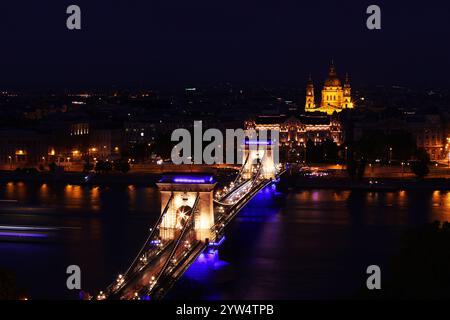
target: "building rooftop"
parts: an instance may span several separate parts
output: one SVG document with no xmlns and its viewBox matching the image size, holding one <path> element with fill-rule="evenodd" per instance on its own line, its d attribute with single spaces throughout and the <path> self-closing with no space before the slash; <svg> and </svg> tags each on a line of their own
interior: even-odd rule
<svg viewBox="0 0 450 320">
<path fill-rule="evenodd" d="M 304 124 L 319 125 L 326 125 L 330 124 L 330 117 L 326 116 L 313 116 L 305 115 L 295 116 L 289 117 L 285 115 L 280 115 L 278 116 L 259 116 L 255 121 L 256 124 L 265 125 L 278 124 L 282 124 L 291 121 L 296 121 L 300 122 Z"/>
</svg>

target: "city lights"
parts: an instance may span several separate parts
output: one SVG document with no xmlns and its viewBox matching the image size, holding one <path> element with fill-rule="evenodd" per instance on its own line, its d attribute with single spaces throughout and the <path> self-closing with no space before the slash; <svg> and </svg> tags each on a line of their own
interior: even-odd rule
<svg viewBox="0 0 450 320">
<path fill-rule="evenodd" d="M 300 304 L 296 300 L 368 300 L 377 303 L 365 309 L 378 311 L 378 301 L 449 300 L 450 294 L 450 96 L 448 18 L 450 3 L 405 3 L 381 1 L 378 5 L 304 1 L 251 3 L 174 1 L 155 4 L 151 1 L 135 1 L 131 3 L 53 4 L 49 1 L 2 1 L 3 56 L 0 96 L 0 300 L 86 300 L 66 310 L 73 318 L 79 306 L 105 307 L 115 317 L 114 305 L 143 309 L 143 314 L 127 312 L 128 317 L 170 318 L 202 318 L 295 319 L 308 316 L 308 303 Z M 312 305 L 312 316 L 337 308 Z M 21 306 L 11 312 L 3 311 L 4 317 L 18 316 Z M 368 318 L 353 308 L 348 314 Z M 401 311 L 413 310 L 400 302 Z M 46 317 L 46 311 L 30 315 Z M 24 308 L 36 303 L 22 302 Z"/>
</svg>

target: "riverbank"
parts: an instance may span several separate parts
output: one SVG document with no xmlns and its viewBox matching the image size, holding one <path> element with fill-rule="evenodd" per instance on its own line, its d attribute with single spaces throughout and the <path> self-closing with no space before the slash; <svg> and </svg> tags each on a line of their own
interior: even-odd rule
<svg viewBox="0 0 450 320">
<path fill-rule="evenodd" d="M 450 179 L 442 178 L 429 178 L 419 181 L 417 179 L 408 177 L 398 178 L 365 178 L 361 181 L 352 181 L 347 177 L 343 176 L 323 177 L 306 177 L 298 175 L 292 176 L 285 176 L 280 184 L 281 189 L 292 189 L 296 190 L 307 189 L 330 189 L 353 190 L 378 191 L 422 190 L 450 190 Z M 25 182 L 48 183 L 55 183 L 79 185 L 104 185 L 123 184 L 140 186 L 141 185 L 154 185 L 161 177 L 162 173 L 145 173 L 137 172 L 122 174 L 124 173 L 92 174 L 88 175 L 84 173 L 72 173 L 68 172 L 61 174 L 54 174 L 47 172 L 41 172 L 34 174 L 29 174 L 17 172 L 4 171 L 0 173 L 0 182 Z M 232 173 L 217 171 L 215 174 L 218 180 L 226 180 Z"/>
<path fill-rule="evenodd" d="M 0 171 L 0 182 L 24 182 L 47 183 L 55 183 L 79 185 L 96 185 L 129 184 L 138 186 L 143 185 L 153 185 L 167 172 L 157 172 L 153 173 L 143 172 L 133 172 L 125 173 L 113 172 L 105 174 L 95 173 L 66 172 L 57 174 L 58 173 L 43 172 L 29 173 L 10 171 Z M 234 175 L 234 171 L 217 169 L 211 173 L 219 180 L 229 180 L 229 177 Z M 182 174 L 190 174 L 190 172 L 185 172 Z M 199 171 L 194 171 L 191 173 L 196 173 Z"/>
<path fill-rule="evenodd" d="M 93 174 L 89 175 L 85 173 L 71 173 L 55 174 L 46 172 L 42 172 L 34 174 L 19 173 L 13 172 L 0 172 L 0 182 L 25 182 L 48 183 L 57 183 L 79 185 L 95 185 L 118 184 L 123 184 L 144 185 L 153 184 L 157 182 L 161 175 L 156 173 L 130 173 L 124 174 L 120 173 L 100 174 Z"/>
<path fill-rule="evenodd" d="M 450 179 L 438 178 L 431 178 L 420 181 L 415 179 L 407 178 L 397 179 L 399 178 L 366 178 L 361 181 L 356 182 L 346 178 L 322 178 L 318 177 L 314 178 L 296 177 L 292 177 L 290 183 L 288 182 L 289 187 L 295 190 L 308 189 L 334 189 L 351 190 L 374 191 L 391 191 L 414 190 L 439 190 L 443 191 L 450 190 Z"/>
</svg>

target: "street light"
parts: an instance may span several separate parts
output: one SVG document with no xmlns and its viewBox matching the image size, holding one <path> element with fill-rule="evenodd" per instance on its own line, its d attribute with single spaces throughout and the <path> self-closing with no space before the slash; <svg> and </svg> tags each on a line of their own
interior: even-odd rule
<svg viewBox="0 0 450 320">
<path fill-rule="evenodd" d="M 448 153 L 448 169 L 450 169 L 450 150 Z"/>
<path fill-rule="evenodd" d="M 391 164 L 392 158 L 392 153 L 393 149 L 391 146 L 389 149 L 389 164 Z"/>
</svg>

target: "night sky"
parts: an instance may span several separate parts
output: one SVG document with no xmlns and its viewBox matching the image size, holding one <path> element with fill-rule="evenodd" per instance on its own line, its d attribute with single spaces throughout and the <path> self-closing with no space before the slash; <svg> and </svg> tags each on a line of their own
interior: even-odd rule
<svg viewBox="0 0 450 320">
<path fill-rule="evenodd" d="M 64 87 L 85 86 L 149 86 L 224 81 L 261 84 L 270 83 L 282 83 L 303 86 L 310 72 L 319 84 L 324 80 L 330 60 L 334 58 L 338 73 L 342 78 L 348 70 L 354 86 L 374 85 L 378 84 L 444 88 L 450 86 L 450 5 L 448 1 L 381 1 L 217 0 L 146 0 L 82 0 L 27 0 L 4 1 L 0 5 L 0 35 L 2 40 L 0 50 L 0 87 Z M 382 31 L 369 31 L 366 27 L 366 7 L 371 4 L 378 4 L 382 10 Z M 82 12 L 82 31 L 69 31 L 66 27 L 66 7 L 71 4 L 80 5 Z"/>
</svg>

